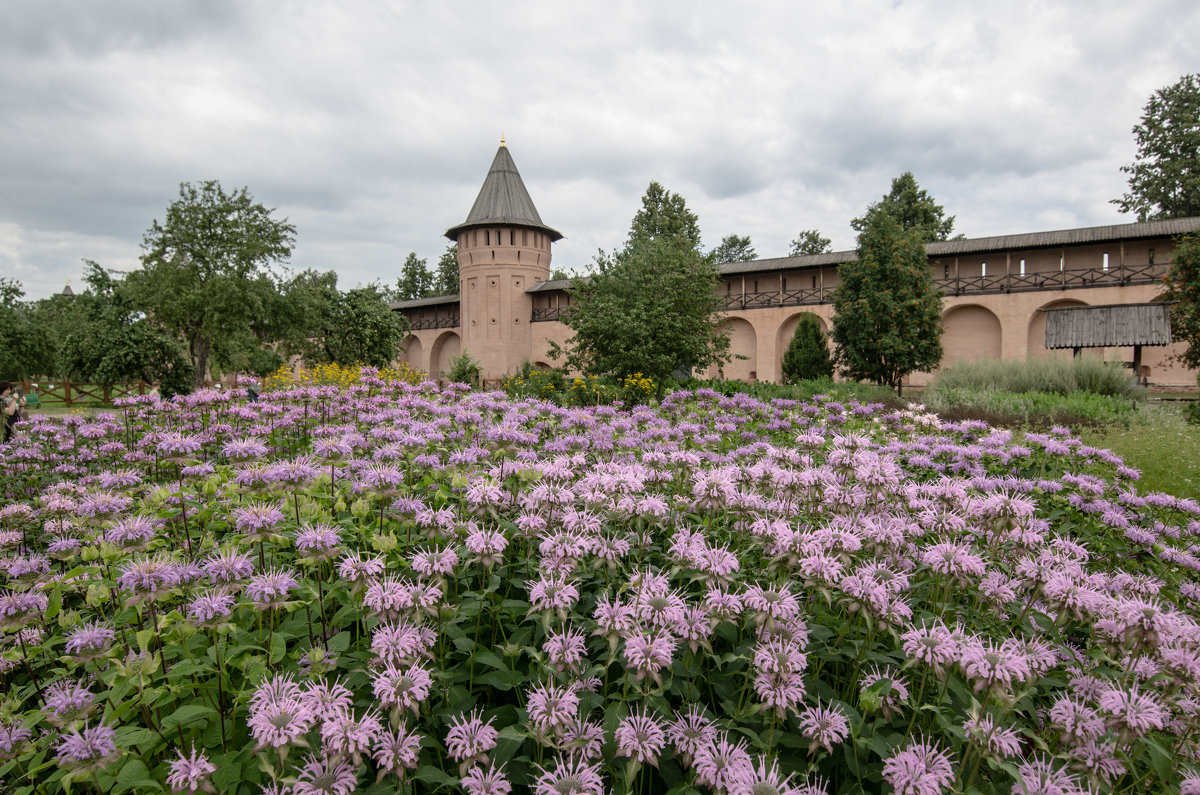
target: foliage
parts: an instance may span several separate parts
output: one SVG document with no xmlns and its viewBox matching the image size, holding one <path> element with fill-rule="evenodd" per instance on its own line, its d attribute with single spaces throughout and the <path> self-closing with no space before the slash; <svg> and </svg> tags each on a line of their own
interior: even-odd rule
<svg viewBox="0 0 1200 795">
<path fill-rule="evenodd" d="M 192 367 L 178 340 L 154 325 L 141 310 L 126 281 L 118 279 L 94 262 L 85 261 L 87 289 L 73 297 L 70 315 L 71 326 L 61 343 L 58 358 L 58 368 L 64 376 L 80 381 L 99 383 L 108 386 L 120 382 L 141 380 L 160 384 L 160 390 L 167 396 L 190 392 L 194 379 Z"/>
<path fill-rule="evenodd" d="M 1128 399 L 1084 391 L 1061 393 L 1036 391 L 1020 392 L 962 387 L 943 387 L 923 392 L 921 399 L 926 407 L 949 420 L 978 419 L 998 427 L 1043 429 L 1060 426 L 1076 429 L 1087 426 L 1127 424 L 1135 418 L 1138 406 Z"/>
<path fill-rule="evenodd" d="M 447 379 L 452 383 L 460 383 L 475 387 L 480 387 L 482 379 L 482 372 L 479 362 L 466 351 L 462 351 L 459 355 L 450 360 L 450 368 L 446 375 Z"/>
<path fill-rule="evenodd" d="M 1200 368 L 1200 235 L 1193 234 L 1176 239 L 1173 263 L 1166 277 L 1167 290 L 1162 300 L 1173 302 L 1170 311 L 1172 337 L 1174 341 L 1186 343 L 1187 348 L 1179 357 L 1189 368 Z"/>
<path fill-rule="evenodd" d="M 835 360 L 842 373 L 853 379 L 863 379 L 890 386 L 900 392 L 902 379 L 912 371 L 933 370 L 942 359 L 941 316 L 942 296 L 933 283 L 924 248 L 918 233 L 904 230 L 890 214 L 880 212 L 869 215 L 871 221 L 860 234 L 857 259 L 839 266 L 839 283 L 831 297 L 834 313 L 832 336 L 836 345 Z"/>
<path fill-rule="evenodd" d="M 28 303 L 23 301 L 24 292 L 20 283 L 7 277 L 0 277 L 0 379 L 12 381 L 22 380 L 31 375 L 40 374 L 47 351 L 44 342 L 44 332 L 40 332 L 32 318 L 32 309 Z"/>
<path fill-rule="evenodd" d="M 704 390 L 672 393 L 657 408 L 563 407 L 430 384 L 386 383 L 369 372 L 348 388 L 303 386 L 247 402 L 243 393 L 203 390 L 174 402 L 131 397 L 114 412 L 28 422 L 0 470 L 0 521 L 9 543 L 0 615 L 6 693 L 0 712 L 0 781 L 13 793 L 185 791 L 242 794 L 315 781 L 331 792 L 470 792 L 462 780 L 494 771 L 517 791 L 568 791 L 567 765 L 595 791 L 708 793 L 713 770 L 730 772 L 747 791 L 1004 793 L 1028 790 L 1119 792 L 1187 792 L 1197 788 L 1194 638 L 1199 626 L 1194 529 L 1200 504 L 1161 493 L 1137 495 L 1135 469 L 1063 429 L 1020 437 L 977 422 L 947 423 L 927 413 L 821 400 L 771 403 Z"/>
<path fill-rule="evenodd" d="M 906 172 L 893 180 L 890 192 L 879 201 L 870 205 L 864 215 L 851 221 L 852 228 L 860 233 L 865 233 L 879 215 L 889 215 L 904 231 L 915 231 L 921 243 L 950 239 L 956 217 L 945 215 L 943 206 L 937 203 L 925 190 L 920 188 L 911 172 Z"/>
<path fill-rule="evenodd" d="M 568 378 L 561 369 L 539 370 L 531 367 L 522 367 L 522 372 L 503 379 L 500 387 L 508 396 L 516 398 L 532 398 L 563 406 L 589 406 L 610 405 L 618 402 L 625 405 L 636 405 L 648 403 L 659 391 L 654 381 L 638 373 L 622 378 L 603 377 L 590 375 Z"/>
<path fill-rule="evenodd" d="M 216 180 L 199 184 L 182 183 L 179 198 L 169 204 L 162 224 L 156 219 L 143 238 L 142 270 L 130 274 L 127 280 L 140 305 L 160 328 L 186 341 L 196 387 L 203 383 L 211 363 L 228 370 L 243 370 L 249 364 L 252 353 L 285 336 L 286 330 L 279 327 L 279 319 L 287 316 L 272 269 L 289 259 L 296 231 L 287 221 L 273 218 L 272 211 L 254 201 L 245 187 L 227 194 Z"/>
<path fill-rule="evenodd" d="M 829 351 L 828 341 L 819 318 L 809 313 L 804 313 L 801 317 L 781 361 L 782 379 L 785 384 L 792 384 L 801 381 L 821 379 L 831 379 L 833 375 L 833 364 Z"/>
<path fill-rule="evenodd" d="M 1124 213 L 1135 212 L 1139 221 L 1200 216 L 1200 74 L 1183 75 L 1175 84 L 1155 91 L 1145 106 L 1140 122 L 1132 128 L 1138 150 L 1135 161 L 1120 169 L 1129 175 L 1129 192 L 1112 201 Z"/>
<path fill-rule="evenodd" d="M 396 299 L 402 301 L 427 297 L 435 294 L 435 286 L 437 282 L 435 275 L 429 271 L 426 259 L 418 258 L 415 252 L 409 252 L 401 268 L 401 274 L 397 281 L 395 293 Z"/>
<path fill-rule="evenodd" d="M 907 404 L 898 399 L 893 391 L 885 387 L 851 381 L 836 381 L 824 379 L 803 380 L 790 384 L 778 384 L 766 381 L 749 382 L 737 380 L 715 379 L 690 379 L 678 384 L 678 388 L 696 392 L 700 394 L 716 394 L 728 397 L 746 395 L 765 402 L 785 401 L 789 405 L 794 403 L 811 401 L 830 402 L 836 405 L 849 404 L 853 406 L 869 405 L 878 408 L 885 406 L 892 408 L 902 408 Z"/>
<path fill-rule="evenodd" d="M 264 390 L 271 391 L 291 389 L 295 387 L 332 386 L 344 389 L 376 381 L 387 384 L 402 384 L 417 385 L 427 380 L 428 376 L 424 372 L 410 367 L 406 361 L 393 367 L 376 368 L 359 364 L 348 366 L 336 363 L 323 363 L 310 368 L 283 365 L 264 379 Z"/>
<path fill-rule="evenodd" d="M 651 181 L 642 199 L 642 205 L 633 218 L 626 248 L 631 248 L 651 241 L 671 239 L 684 240 L 684 245 L 699 250 L 701 238 L 697 215 L 689 210 L 683 197 L 667 190 L 657 181 Z"/>
<path fill-rule="evenodd" d="M 702 369 L 710 365 L 729 361 L 729 337 L 721 328 L 720 299 L 716 292 L 717 270 L 697 250 L 678 238 L 656 238 L 638 242 L 611 256 L 599 255 L 596 272 L 586 281 L 574 279 L 568 289 L 573 303 L 561 320 L 573 332 L 564 349 L 552 344 L 551 357 L 566 355 L 566 368 L 592 375 L 609 375 L 621 379 L 640 372 L 661 385 L 677 369 Z"/>
<path fill-rule="evenodd" d="M 1126 401 L 1143 401 L 1146 397 L 1146 389 L 1138 385 L 1131 371 L 1117 363 L 1109 363 L 1090 355 L 1070 358 L 981 359 L 956 363 L 940 370 L 927 389 L 926 394 L 949 389 L 1027 393 L 1037 392 L 1064 395 L 1080 392 L 1119 398 Z"/>
<path fill-rule="evenodd" d="M 816 229 L 808 229 L 802 231 L 797 237 L 792 240 L 788 256 L 802 256 L 828 253 L 832 252 L 831 239 L 825 237 Z"/>
<path fill-rule="evenodd" d="M 711 262 L 718 264 L 733 262 L 743 262 L 755 260 L 758 256 L 753 247 L 750 237 L 733 234 L 724 237 L 719 245 L 708 253 Z"/>
<path fill-rule="evenodd" d="M 436 267 L 434 289 L 434 295 L 451 295 L 459 293 L 460 287 L 459 277 L 460 278 L 457 242 L 450 243 L 439 258 Z"/>
</svg>

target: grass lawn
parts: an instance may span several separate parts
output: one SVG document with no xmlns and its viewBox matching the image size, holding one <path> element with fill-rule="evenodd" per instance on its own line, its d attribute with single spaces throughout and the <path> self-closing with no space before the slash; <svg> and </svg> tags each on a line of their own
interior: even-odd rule
<svg viewBox="0 0 1200 795">
<path fill-rule="evenodd" d="M 1123 458 L 1126 464 L 1141 471 L 1142 477 L 1138 485 L 1141 492 L 1160 491 L 1186 498 L 1200 499 L 1200 426 L 1190 425 L 1184 420 L 1179 406 L 1150 404 L 1141 410 L 1137 419 L 1128 428 L 1119 425 L 1079 429 L 1079 436 L 1086 444 L 1109 449 Z"/>
</svg>

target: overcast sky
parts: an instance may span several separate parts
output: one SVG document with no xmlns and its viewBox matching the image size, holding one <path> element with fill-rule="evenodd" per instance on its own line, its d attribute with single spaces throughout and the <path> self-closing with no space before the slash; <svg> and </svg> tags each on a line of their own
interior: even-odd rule
<svg viewBox="0 0 1200 795">
<path fill-rule="evenodd" d="M 651 179 L 682 195 L 700 219 L 706 249 L 731 232 L 751 237 L 760 257 L 782 256 L 799 230 L 818 227 L 839 250 L 855 247 L 849 221 L 888 190 L 892 178 L 907 170 L 957 218 L 954 232 L 973 237 L 1128 222 L 1109 202 L 1127 189 L 1120 167 L 1134 159 L 1132 130 L 1150 93 L 1200 69 L 1200 4 L 1193 0 L 997 2 L 652 2 L 293 2 L 130 0 L 5 0 L 0 5 L 0 274 L 21 281 L 29 298 L 42 298 L 80 280 L 84 258 L 118 269 L 136 269 L 143 234 L 178 194 L 179 183 L 217 179 L 227 190 L 242 187 L 298 228 L 292 268 L 336 269 L 343 289 L 375 280 L 392 285 L 407 251 L 435 260 L 447 244 L 441 233 L 465 219 L 503 134 L 544 222 L 567 236 L 554 247 L 554 266 L 584 271 L 598 249 L 618 247 Z"/>
</svg>

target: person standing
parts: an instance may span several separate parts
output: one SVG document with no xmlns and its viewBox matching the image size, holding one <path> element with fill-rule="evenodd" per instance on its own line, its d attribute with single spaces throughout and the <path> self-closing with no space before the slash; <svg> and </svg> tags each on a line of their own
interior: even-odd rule
<svg viewBox="0 0 1200 795">
<path fill-rule="evenodd" d="M 8 381 L 0 381 L 0 398 L 3 402 L 3 425 L 2 442 L 8 442 L 13 434 L 14 425 L 21 419 L 21 410 L 26 402 L 23 394 L 19 395 L 13 395 L 13 384 Z"/>
</svg>

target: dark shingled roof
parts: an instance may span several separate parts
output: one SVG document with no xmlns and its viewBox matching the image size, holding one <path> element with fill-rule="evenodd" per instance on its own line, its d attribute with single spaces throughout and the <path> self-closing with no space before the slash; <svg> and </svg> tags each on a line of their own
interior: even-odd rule
<svg viewBox="0 0 1200 795">
<path fill-rule="evenodd" d="M 459 294 L 450 294 L 452 295 L 435 296 L 417 299 L 412 299 L 390 303 L 389 306 L 392 310 L 412 309 L 425 307 L 459 303 L 460 299 Z"/>
<path fill-rule="evenodd" d="M 512 158 L 506 146 L 502 142 L 466 221 L 447 230 L 444 236 L 456 241 L 460 232 L 481 226 L 501 224 L 536 229 L 547 233 L 554 242 L 564 237 L 561 233 L 545 225 L 532 201 Z"/>
</svg>

